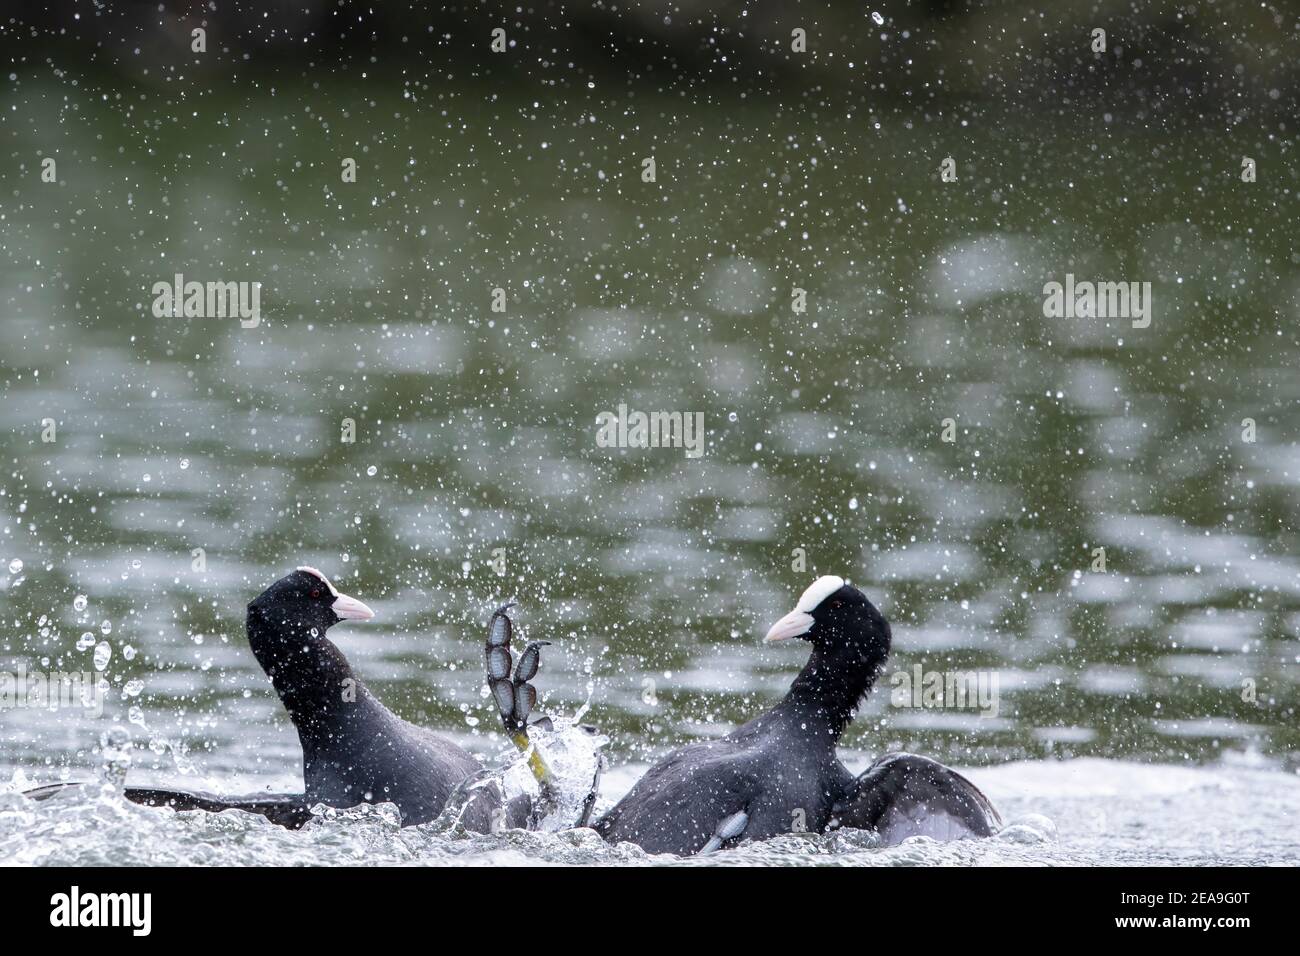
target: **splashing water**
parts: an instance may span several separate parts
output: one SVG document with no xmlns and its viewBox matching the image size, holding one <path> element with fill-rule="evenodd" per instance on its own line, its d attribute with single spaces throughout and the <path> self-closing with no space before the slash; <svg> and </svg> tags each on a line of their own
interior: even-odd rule
<svg viewBox="0 0 1300 956">
<path fill-rule="evenodd" d="M 121 726 L 114 726 L 102 734 L 100 740 L 101 756 L 102 760 L 100 770 L 101 778 L 104 783 L 118 789 L 125 787 L 127 775 L 132 762 L 133 743 L 129 732 Z"/>
<path fill-rule="evenodd" d="M 999 806 L 1008 824 L 1001 834 L 986 840 L 943 843 L 920 837 L 887 848 L 866 831 L 842 830 L 823 835 L 792 834 L 699 858 L 650 855 L 628 844 L 610 846 L 590 828 L 544 832 L 509 830 L 484 835 L 446 827 L 441 821 L 403 829 L 392 805 L 367 805 L 345 810 L 318 807 L 316 817 L 300 831 L 286 831 L 253 814 L 178 812 L 128 803 L 117 789 L 88 785 L 36 803 L 16 792 L 32 783 L 20 774 L 0 790 L 0 861 L 9 864 L 98 865 L 514 865 L 542 863 L 566 865 L 813 866 L 1022 865 L 1168 865 L 1173 864 L 1296 865 L 1300 860 L 1288 838 L 1300 806 L 1300 778 L 1270 769 L 1149 767 L 1137 763 L 1089 759 L 1033 761 L 965 771 Z M 621 766 L 607 776 L 601 805 L 617 800 L 647 768 L 639 764 Z M 291 779 L 273 782 L 271 789 L 293 789 Z"/>
<path fill-rule="evenodd" d="M 464 833 L 463 821 L 469 807 L 486 792 L 491 792 L 495 805 L 501 806 L 520 794 L 529 793 L 534 799 L 534 809 L 543 815 L 532 824 L 540 832 L 559 832 L 574 827 L 594 799 L 593 792 L 599 781 L 598 772 L 602 764 L 601 750 L 609 740 L 591 727 L 577 723 L 585 708 L 572 718 L 553 718 L 549 728 L 540 723 L 529 727 L 530 750 L 522 753 L 512 749 L 503 756 L 498 764 L 470 777 L 453 792 L 444 811 L 432 825 L 441 831 Z M 553 802 L 542 802 L 540 787 L 528 765 L 534 747 L 549 767 L 554 783 Z M 494 829 L 505 828 L 503 818 Z"/>
<path fill-rule="evenodd" d="M 579 723 L 585 707 L 572 718 L 552 718 L 552 730 L 536 724 L 528 731 L 534 747 L 541 753 L 557 782 L 557 802 L 539 824 L 538 829 L 545 832 L 554 832 L 571 827 L 582 815 L 594 786 L 598 785 L 598 777 L 603 761 L 602 748 L 610 741 L 593 727 Z M 506 772 L 507 780 L 525 782 L 535 791 L 536 785 L 527 766 L 527 755 L 518 754 Z"/>
</svg>

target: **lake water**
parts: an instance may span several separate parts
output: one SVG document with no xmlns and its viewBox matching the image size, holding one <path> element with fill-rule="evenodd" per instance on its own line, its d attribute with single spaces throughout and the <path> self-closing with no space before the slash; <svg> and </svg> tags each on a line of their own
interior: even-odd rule
<svg viewBox="0 0 1300 956">
<path fill-rule="evenodd" d="M 109 686 L 100 716 L 78 707 L 0 709 L 0 780 L 94 779 L 101 732 L 125 725 L 137 743 L 130 779 L 231 791 L 295 785 L 298 740 L 242 634 L 245 603 L 296 564 L 316 565 L 379 615 L 331 632 L 372 688 L 396 711 L 490 757 L 505 747 L 481 678 L 482 631 L 495 604 L 513 597 L 529 637 L 553 640 L 537 682 L 546 710 L 584 716 L 609 736 L 609 798 L 670 746 L 720 734 L 776 701 L 804 660 L 804 647 L 763 647 L 759 638 L 818 573 L 841 574 L 865 590 L 895 625 L 892 663 L 843 741 L 852 764 L 901 747 L 963 767 L 1029 830 L 986 845 L 931 849 L 937 860 L 1168 861 L 1294 861 L 1300 738 L 1300 415 L 1294 187 L 1240 183 L 1240 145 L 1210 129 L 1154 132 L 1091 116 L 1084 126 L 970 110 L 965 120 L 750 97 L 704 103 L 591 91 L 552 100 L 375 78 L 372 85 L 273 89 L 247 81 L 181 105 L 164 91 L 28 78 L 8 85 L 0 229 L 6 249 L 0 346 L 0 671 L 99 671 Z M 390 829 L 382 814 L 288 835 L 249 820 L 175 818 L 107 801 L 35 810 L 10 793 L 0 805 L 0 856 L 24 861 L 85 860 L 55 836 L 73 813 L 90 835 L 153 823 L 158 841 L 89 840 L 96 860 L 142 863 L 172 837 L 179 857 L 228 862 L 250 842 L 265 861 L 326 859 L 339 833 L 382 831 L 380 859 L 598 856 L 589 835 L 459 839 Z M 261 282 L 261 320 L 154 317 L 152 286 L 180 272 L 186 279 Z M 1152 282 L 1153 320 L 1044 317 L 1043 285 L 1077 278 Z M 619 408 L 703 412 L 705 450 L 598 448 L 596 415 Z M 919 665 L 922 674 L 974 672 L 997 684 L 995 707 L 896 706 L 888 691 Z M 896 858 L 838 835 L 746 850 L 756 862 Z M 1223 806 L 1245 815 L 1208 844 L 1186 829 Z M 1283 164 L 1279 143 L 1251 145 L 1263 171 Z M 939 184 L 938 162 L 956 154 L 959 182 Z M 40 182 L 40 157 L 57 157 L 58 183 Z M 642 183 L 641 158 L 654 155 L 658 181 Z M 357 183 L 339 181 L 347 157 L 358 160 Z M 807 312 L 791 310 L 794 288 L 807 290 Z"/>
</svg>

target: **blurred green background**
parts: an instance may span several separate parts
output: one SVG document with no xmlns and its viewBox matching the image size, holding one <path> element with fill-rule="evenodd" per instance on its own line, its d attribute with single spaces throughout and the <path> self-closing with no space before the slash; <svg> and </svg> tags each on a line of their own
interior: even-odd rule
<svg viewBox="0 0 1300 956">
<path fill-rule="evenodd" d="M 1251 6 L 1232 29 L 1153 3 L 1143 23 L 1115 19 L 1108 56 L 1090 53 L 1087 26 L 1127 4 L 876 6 L 839 5 L 808 13 L 811 57 L 796 63 L 776 42 L 791 21 L 776 5 L 707 5 L 660 28 L 648 7 L 615 29 L 592 13 L 511 21 L 521 46 L 496 58 L 484 51 L 491 9 L 474 21 L 377 13 L 344 30 L 332 7 L 312 24 L 217 11 L 207 57 L 188 52 L 192 12 L 144 6 L 58 23 L 20 12 L 0 44 L 11 57 L 0 121 L 3 313 L 0 317 L 0 667 L 90 668 L 84 632 L 112 646 L 107 713 L 0 711 L 0 763 L 36 778 L 90 765 L 100 729 L 126 719 L 157 754 L 140 772 L 277 775 L 297 767 L 297 739 L 243 640 L 243 605 L 292 566 L 312 563 L 380 612 L 375 623 L 332 632 L 368 681 L 403 716 L 444 729 L 483 753 L 501 744 L 480 683 L 482 627 L 499 598 L 516 598 L 531 636 L 555 640 L 538 681 L 550 709 L 570 713 L 585 700 L 620 760 L 725 731 L 775 700 L 804 661 L 803 648 L 763 648 L 758 638 L 818 573 L 839 573 L 865 588 L 896 625 L 890 670 L 981 670 L 999 675 L 999 712 L 896 708 L 874 693 L 845 743 L 868 753 L 901 746 L 961 764 L 1080 754 L 1196 762 L 1237 750 L 1296 766 L 1300 612 L 1297 296 L 1294 17 Z M 705 412 L 707 452 L 596 448 L 595 415 L 618 407 Z M 199 280 L 261 281 L 262 321 L 153 318 L 151 285 L 178 272 Z M 1154 321 L 1043 318 L 1042 285 L 1065 276 L 1153 283 Z M 654 43 L 629 57 L 632 19 Z M 1242 156 L 1258 161 L 1258 182 L 1240 181 Z M 808 290 L 808 312 L 791 312 L 791 288 Z M 938 181 L 943 158 L 956 159 L 958 182 Z M 492 288 L 507 290 L 506 314 L 489 311 Z M 357 159 L 357 183 L 341 182 L 342 159 Z M 346 417 L 358 422 L 356 444 L 338 440 Z M 956 419 L 957 442 L 940 442 L 942 419 Z M 641 181 L 644 157 L 656 158 L 657 182 Z M 57 421 L 58 441 L 40 441 L 44 418 Z M 40 181 L 46 157 L 57 161 L 57 183 Z M 1107 572 L 1091 571 L 1095 547 L 1106 548 Z M 505 579 L 489 564 L 505 548 Z"/>
</svg>

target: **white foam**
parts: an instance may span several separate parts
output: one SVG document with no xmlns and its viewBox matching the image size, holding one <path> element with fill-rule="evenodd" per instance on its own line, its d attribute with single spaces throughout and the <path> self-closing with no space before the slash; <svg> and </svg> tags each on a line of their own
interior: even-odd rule
<svg viewBox="0 0 1300 956">
<path fill-rule="evenodd" d="M 329 589 L 332 595 L 337 598 L 341 595 L 334 586 L 322 572 L 314 568 L 306 566 L 300 566 L 295 570 L 308 573 L 320 579 Z"/>
<path fill-rule="evenodd" d="M 796 612 L 810 613 L 823 601 L 830 595 L 844 586 L 845 582 L 840 576 L 828 575 L 819 578 L 803 592 L 795 608 Z"/>
</svg>

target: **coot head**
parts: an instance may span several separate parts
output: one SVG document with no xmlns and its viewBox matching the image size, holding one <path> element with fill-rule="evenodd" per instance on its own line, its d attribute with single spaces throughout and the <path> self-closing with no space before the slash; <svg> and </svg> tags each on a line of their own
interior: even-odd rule
<svg viewBox="0 0 1300 956">
<path fill-rule="evenodd" d="M 343 620 L 367 620 L 374 617 L 374 612 L 362 602 L 339 592 L 322 572 L 310 567 L 300 567 L 292 573 L 275 582 L 248 605 L 249 619 L 282 631 L 323 634 L 330 627 Z"/>
<path fill-rule="evenodd" d="M 768 632 L 764 640 L 769 643 L 800 638 L 823 650 L 832 651 L 843 649 L 869 650 L 880 656 L 888 653 L 891 638 L 889 623 L 863 592 L 837 576 L 829 575 L 818 579 L 804 592 L 793 610 L 775 623 Z"/>
</svg>

